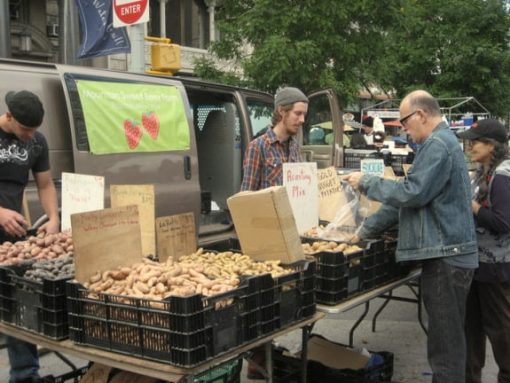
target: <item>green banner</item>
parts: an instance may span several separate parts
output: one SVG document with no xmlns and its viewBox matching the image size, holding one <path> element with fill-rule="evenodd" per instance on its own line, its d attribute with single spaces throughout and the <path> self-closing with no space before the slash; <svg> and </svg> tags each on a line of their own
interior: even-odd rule
<svg viewBox="0 0 510 383">
<path fill-rule="evenodd" d="M 102 154 L 183 150 L 189 149 L 190 145 L 189 127 L 181 94 L 176 87 L 167 85 L 101 82 L 97 81 L 77 80 L 76 83 L 83 111 L 90 149 L 93 154 Z"/>
</svg>

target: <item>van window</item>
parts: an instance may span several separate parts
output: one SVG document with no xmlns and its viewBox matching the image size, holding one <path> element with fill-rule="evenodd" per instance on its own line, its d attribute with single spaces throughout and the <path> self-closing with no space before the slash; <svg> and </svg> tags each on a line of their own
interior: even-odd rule
<svg viewBox="0 0 510 383">
<path fill-rule="evenodd" d="M 247 104 L 252 130 L 252 137 L 255 137 L 263 133 L 267 127 L 271 125 L 272 114 L 274 109 L 273 105 L 268 103 L 257 100 L 247 99 Z"/>
<path fill-rule="evenodd" d="M 307 118 L 303 127 L 303 145 L 331 145 L 334 141 L 334 133 L 332 127 L 331 108 L 326 94 L 310 99 L 307 116 Z"/>
</svg>

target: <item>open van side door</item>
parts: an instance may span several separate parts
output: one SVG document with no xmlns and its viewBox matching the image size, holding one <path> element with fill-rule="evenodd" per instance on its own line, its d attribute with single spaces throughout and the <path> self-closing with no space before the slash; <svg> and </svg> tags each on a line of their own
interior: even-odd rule
<svg viewBox="0 0 510 383">
<path fill-rule="evenodd" d="M 114 72 L 82 67 L 57 65 L 65 95 L 72 139 L 74 169 L 76 173 L 105 176 L 105 207 L 110 207 L 110 184 L 153 184 L 155 188 L 156 217 L 189 212 L 194 212 L 196 226 L 200 220 L 200 192 L 196 146 L 189 103 L 183 86 L 179 81 L 139 74 Z"/>
<path fill-rule="evenodd" d="M 343 120 L 336 93 L 331 89 L 327 89 L 308 94 L 309 102 L 307 117 L 300 134 L 301 156 L 304 161 L 317 163 L 318 168 L 324 168 L 330 166 L 343 167 Z"/>
</svg>

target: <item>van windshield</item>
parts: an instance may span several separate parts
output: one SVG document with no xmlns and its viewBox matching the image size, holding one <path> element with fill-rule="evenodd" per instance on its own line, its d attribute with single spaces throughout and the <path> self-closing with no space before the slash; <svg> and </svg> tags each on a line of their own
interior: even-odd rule
<svg viewBox="0 0 510 383">
<path fill-rule="evenodd" d="M 247 99 L 247 104 L 252 130 L 252 137 L 255 137 L 263 133 L 266 128 L 271 125 L 271 119 L 274 108 L 272 104 L 265 102 L 259 100 Z"/>
</svg>

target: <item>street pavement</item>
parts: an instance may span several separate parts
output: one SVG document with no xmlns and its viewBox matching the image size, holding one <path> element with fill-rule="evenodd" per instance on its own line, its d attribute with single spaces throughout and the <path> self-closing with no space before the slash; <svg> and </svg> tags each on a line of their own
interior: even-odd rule
<svg viewBox="0 0 510 383">
<path fill-rule="evenodd" d="M 371 331 L 372 317 L 383 300 L 377 298 L 371 302 L 369 314 L 354 333 L 354 347 L 375 351 L 391 351 L 394 355 L 394 370 L 392 382 L 397 383 L 432 383 L 431 372 L 426 359 L 426 336 L 417 320 L 417 308 L 416 304 L 405 302 L 391 301 L 378 317 L 375 332 Z M 342 314 L 329 315 L 317 322 L 312 333 L 318 333 L 333 341 L 347 344 L 349 340 L 349 331 L 355 321 L 363 311 L 363 307 L 358 307 Z M 53 354 L 46 354 L 41 359 L 41 375 L 52 374 L 56 376 L 69 371 L 69 367 Z M 300 347 L 301 331 L 295 331 L 285 336 L 277 338 L 275 342 L 293 351 L 297 351 Z M 483 378 L 483 382 L 497 382 L 497 370 L 490 346 L 487 346 L 488 352 Z M 0 383 L 7 383 L 9 366 L 6 350 L 2 349 L 0 353 Z M 405 285 L 394 290 L 394 295 L 412 298 L 412 293 Z M 86 361 L 75 358 L 69 358 L 79 367 L 86 365 Z M 241 378 L 241 383 L 258 382 L 246 379 L 246 370 L 244 366 Z"/>
</svg>

